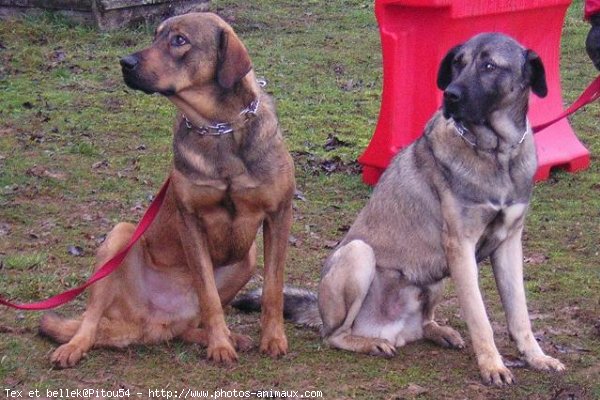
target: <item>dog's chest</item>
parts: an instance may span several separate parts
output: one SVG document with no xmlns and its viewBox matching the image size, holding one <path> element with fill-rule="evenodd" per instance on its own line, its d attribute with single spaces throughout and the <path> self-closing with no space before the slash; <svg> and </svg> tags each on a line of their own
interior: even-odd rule
<svg viewBox="0 0 600 400">
<path fill-rule="evenodd" d="M 237 176 L 220 180 L 211 181 L 209 185 L 202 185 L 196 186 L 193 196 L 193 201 L 195 210 L 198 215 L 204 215 L 214 212 L 225 213 L 229 215 L 232 220 L 242 215 L 257 213 L 263 214 L 276 207 L 276 200 L 272 195 L 276 189 L 275 185 L 253 178 L 247 174 L 242 174 Z"/>
<path fill-rule="evenodd" d="M 257 180 L 247 175 L 240 175 L 234 178 L 216 181 L 188 183 L 186 190 L 181 191 L 179 195 L 188 215 L 196 220 L 201 229 L 206 236 L 208 247 L 215 265 L 224 265 L 241 259 L 246 255 L 256 236 L 258 230 L 267 214 L 277 208 L 279 198 L 275 185 Z"/>
<path fill-rule="evenodd" d="M 523 203 L 519 203 L 508 206 L 500 207 L 491 203 L 486 205 L 481 206 L 488 211 L 480 215 L 487 215 L 487 222 L 477 244 L 477 259 L 480 260 L 485 258 L 495 251 L 501 243 L 505 241 L 508 237 L 516 232 L 522 225 L 526 211 L 527 205 Z"/>
</svg>

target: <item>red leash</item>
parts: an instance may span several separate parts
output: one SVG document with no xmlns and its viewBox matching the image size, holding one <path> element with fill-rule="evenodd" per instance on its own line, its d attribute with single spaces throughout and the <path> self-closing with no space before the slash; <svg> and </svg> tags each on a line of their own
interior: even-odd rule
<svg viewBox="0 0 600 400">
<path fill-rule="evenodd" d="M 167 179 L 139 223 L 128 245 L 107 262 L 100 268 L 82 285 L 59 294 L 42 301 L 28 304 L 20 304 L 12 303 L 0 297 L 0 304 L 10 307 L 23 310 L 42 310 L 54 308 L 64 304 L 72 300 L 81 293 L 88 287 L 97 281 L 107 276 L 117 269 L 132 247 L 139 239 L 151 224 L 158 213 L 164 199 L 166 191 L 171 179 Z M 572 114 L 582 107 L 600 98 L 600 76 L 598 76 L 572 105 L 560 115 L 551 121 L 532 127 L 533 132 L 538 132 L 560 120 Z"/>
<path fill-rule="evenodd" d="M 131 248 L 139 239 L 151 224 L 157 215 L 164 200 L 165 195 L 170 182 L 170 178 L 168 178 L 151 204 L 136 228 L 132 237 L 126 247 L 124 248 L 109 260 L 92 275 L 85 283 L 78 287 L 71 289 L 42 301 L 25 304 L 20 304 L 9 302 L 0 296 L 0 304 L 17 309 L 26 310 L 42 310 L 55 308 L 72 300 L 81 293 L 88 287 L 99 280 L 104 278 L 116 270 L 127 255 Z"/>
<path fill-rule="evenodd" d="M 536 133 L 551 125 L 568 116 L 572 114 L 578 110 L 582 107 L 600 98 L 600 74 L 585 90 L 579 97 L 570 107 L 557 117 L 545 123 L 537 125 L 531 128 L 535 134 Z"/>
</svg>

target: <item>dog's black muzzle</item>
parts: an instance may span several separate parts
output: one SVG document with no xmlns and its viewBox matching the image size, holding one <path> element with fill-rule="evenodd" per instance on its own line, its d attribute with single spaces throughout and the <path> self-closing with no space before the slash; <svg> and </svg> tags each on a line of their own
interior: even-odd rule
<svg viewBox="0 0 600 400">
<path fill-rule="evenodd" d="M 151 94 L 157 91 L 149 88 L 149 86 L 140 77 L 139 71 L 140 61 L 139 57 L 134 54 L 123 57 L 120 59 L 120 63 L 122 71 L 124 81 L 127 86 L 135 90 L 140 90 L 147 94 Z"/>
<path fill-rule="evenodd" d="M 464 106 L 466 98 L 465 90 L 462 86 L 454 84 L 450 84 L 444 91 L 443 96 L 443 113 L 445 118 L 452 118 L 456 120 L 460 120 L 465 117 L 464 112 Z"/>
<path fill-rule="evenodd" d="M 443 116 L 448 119 L 451 118 L 458 122 L 462 122 L 479 125 L 485 123 L 486 118 L 489 111 L 489 99 L 481 93 L 475 92 L 466 85 L 459 83 L 452 83 L 444 90 L 443 99 Z"/>
<path fill-rule="evenodd" d="M 139 64 L 139 60 L 136 56 L 132 55 L 128 55 L 120 59 L 120 64 L 122 67 L 123 71 L 130 71 L 135 70 L 135 69 Z"/>
</svg>

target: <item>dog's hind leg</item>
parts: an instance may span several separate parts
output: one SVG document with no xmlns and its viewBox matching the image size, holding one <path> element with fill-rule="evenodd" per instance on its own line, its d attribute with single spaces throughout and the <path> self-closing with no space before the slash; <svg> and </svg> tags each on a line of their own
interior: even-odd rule
<svg viewBox="0 0 600 400">
<path fill-rule="evenodd" d="M 435 309 L 443 297 L 444 287 L 444 281 L 440 281 L 428 286 L 425 290 L 426 297 L 423 312 L 423 337 L 443 347 L 460 349 L 464 348 L 464 342 L 460 334 L 455 330 L 448 326 L 440 326 L 434 319 L 434 315 Z"/>
<path fill-rule="evenodd" d="M 323 334 L 327 343 L 334 347 L 351 351 L 376 355 L 391 356 L 395 355 L 395 346 L 385 339 L 352 335 L 352 328 L 355 320 L 363 304 L 376 273 L 376 262 L 373 250 L 369 245 L 360 240 L 354 240 L 336 250 L 328 261 L 319 286 L 319 307 L 323 322 Z"/>
<path fill-rule="evenodd" d="M 123 348 L 134 343 L 138 343 L 143 335 L 143 330 L 141 326 L 133 321 L 117 320 L 109 319 L 102 317 L 97 328 L 94 347 L 100 347 Z"/>
<path fill-rule="evenodd" d="M 197 344 L 203 347 L 208 347 L 208 334 L 207 330 L 200 328 L 190 328 L 177 337 L 185 342 Z M 252 340 L 249 336 L 235 333 L 232 331 L 230 337 L 233 343 L 236 350 L 244 352 L 250 350 L 253 346 Z"/>
<path fill-rule="evenodd" d="M 86 309 L 75 332 L 67 342 L 56 349 L 51 356 L 51 361 L 57 368 L 64 368 L 73 367 L 95 343 L 99 324 L 106 310 L 113 302 L 115 293 L 119 292 L 118 287 L 123 279 L 123 271 L 127 266 L 127 258 L 119 270 L 92 286 Z M 99 249 L 96 258 L 96 269 L 124 247 L 131 237 L 135 228 L 132 224 L 120 223 L 115 226 Z M 69 336 L 74 327 L 74 323 L 67 319 L 59 325 L 55 325 L 53 330 L 44 330 L 44 319 L 41 326 L 43 332 L 61 342 Z M 62 331 L 54 336 L 52 332 Z M 50 320 L 46 318 L 46 327 Z M 128 258 L 134 255 L 130 254 Z"/>
</svg>

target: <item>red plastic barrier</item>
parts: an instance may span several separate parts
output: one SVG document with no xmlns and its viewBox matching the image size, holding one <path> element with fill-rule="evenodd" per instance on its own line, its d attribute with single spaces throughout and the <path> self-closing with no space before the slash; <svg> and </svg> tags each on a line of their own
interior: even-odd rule
<svg viewBox="0 0 600 400">
<path fill-rule="evenodd" d="M 375 132 L 367 149 L 358 159 L 363 166 L 363 180 L 370 185 L 375 184 L 393 156 L 421 135 L 425 124 L 441 103 L 442 93 L 436 86 L 437 69 L 443 57 L 451 47 L 467 40 L 476 33 L 498 31 L 509 35 L 539 54 L 545 65 L 549 94 L 544 100 L 531 95 L 529 117 L 532 125 L 545 122 L 563 111 L 559 69 L 560 38 L 564 17 L 571 0 L 375 0 L 375 9 L 380 31 L 383 55 L 383 91 L 379 119 Z M 560 167 L 572 172 L 587 168 L 590 161 L 589 153 L 576 137 L 566 119 L 536 134 L 535 138 L 539 165 L 535 180 L 547 179 L 551 168 Z"/>
</svg>

